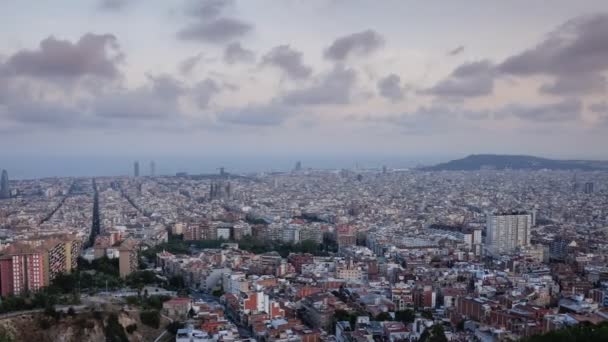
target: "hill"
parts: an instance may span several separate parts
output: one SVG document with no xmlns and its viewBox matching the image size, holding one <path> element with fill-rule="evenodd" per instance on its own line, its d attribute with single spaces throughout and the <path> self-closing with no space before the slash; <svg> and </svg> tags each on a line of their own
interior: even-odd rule
<svg viewBox="0 0 608 342">
<path fill-rule="evenodd" d="M 433 166 L 420 168 L 420 170 L 431 171 L 472 171 L 485 169 L 506 170 L 504 169 L 521 170 L 540 170 L 544 169 L 555 170 L 579 170 L 583 171 L 608 170 L 608 162 L 604 161 L 572 160 L 558 160 L 522 155 L 505 155 L 479 154 L 477 155 L 470 155 L 464 158 L 451 161 Z"/>
</svg>

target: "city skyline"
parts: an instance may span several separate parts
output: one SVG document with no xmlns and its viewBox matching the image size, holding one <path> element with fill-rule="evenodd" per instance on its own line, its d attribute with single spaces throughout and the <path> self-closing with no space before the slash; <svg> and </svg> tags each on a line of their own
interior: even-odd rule
<svg viewBox="0 0 608 342">
<path fill-rule="evenodd" d="M 312 1 L 261 1 L 263 6 L 248 1 L 113 1 L 85 1 L 34 12 L 32 1 L 8 2 L 3 9 L 7 16 L 0 24 L 0 133 L 0 145 L 19 146 L 18 150 L 0 152 L 0 157 L 76 156 L 193 154 L 204 148 L 219 154 L 260 156 L 289 154 L 339 156 L 343 154 L 457 156 L 473 153 L 527 154 L 561 158 L 608 159 L 606 152 L 596 147 L 607 144 L 606 89 L 608 18 L 602 1 L 554 1 L 550 7 L 540 1 L 513 1 L 506 3 L 467 0 L 464 4 L 424 4 L 400 1 L 381 2 L 324 0 Z"/>
</svg>

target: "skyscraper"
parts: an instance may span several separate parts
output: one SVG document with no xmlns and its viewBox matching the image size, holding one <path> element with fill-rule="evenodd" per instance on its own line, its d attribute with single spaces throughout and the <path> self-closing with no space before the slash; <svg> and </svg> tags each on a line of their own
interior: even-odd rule
<svg viewBox="0 0 608 342">
<path fill-rule="evenodd" d="M 512 252 L 518 247 L 526 246 L 530 245 L 531 230 L 532 224 L 532 215 L 527 213 L 504 213 L 506 214 L 487 215 L 486 240 L 486 250 L 490 253 L 495 255 Z"/>
<path fill-rule="evenodd" d="M 139 163 L 140 162 L 136 161 L 134 163 L 134 177 L 139 177 L 140 174 L 139 169 Z"/>
<path fill-rule="evenodd" d="M 585 194 L 590 194 L 594 193 L 594 183 L 592 182 L 586 182 L 584 186 L 584 190 Z"/>
<path fill-rule="evenodd" d="M 156 166 L 154 161 L 151 161 L 150 164 L 150 174 L 153 178 L 156 174 Z"/>
<path fill-rule="evenodd" d="M 0 199 L 10 198 L 10 194 L 9 181 L 8 174 L 7 170 L 2 170 L 2 174 L 0 180 Z"/>
<path fill-rule="evenodd" d="M 302 165 L 301 161 L 297 161 L 295 167 L 295 169 L 293 170 L 297 171 L 301 171 L 302 169 Z"/>
</svg>

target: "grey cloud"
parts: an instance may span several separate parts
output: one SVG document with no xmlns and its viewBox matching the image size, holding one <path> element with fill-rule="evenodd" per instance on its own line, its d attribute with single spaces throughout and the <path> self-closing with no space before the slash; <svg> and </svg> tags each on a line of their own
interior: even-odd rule
<svg viewBox="0 0 608 342">
<path fill-rule="evenodd" d="M 608 14 L 603 13 L 578 17 L 567 22 L 548 34 L 540 44 L 519 54 L 509 57 L 502 63 L 498 67 L 501 72 L 507 74 L 526 76 L 533 75 L 550 75 L 558 78 L 554 87 L 556 91 L 572 90 L 576 93 L 582 90 L 569 87 L 563 78 L 579 75 L 592 75 L 608 69 Z M 551 84 L 543 90 L 551 90 Z M 595 88 L 591 89 L 586 90 L 600 90 Z"/>
<path fill-rule="evenodd" d="M 343 60 L 352 55 L 365 55 L 370 54 L 384 45 L 384 38 L 376 32 L 372 30 L 366 30 L 336 39 L 324 52 L 324 58 L 336 61 Z"/>
<path fill-rule="evenodd" d="M 126 7 L 130 1 L 131 0 L 101 0 L 98 5 L 99 8 L 103 10 L 107 10 L 114 11 L 120 10 Z"/>
<path fill-rule="evenodd" d="M 379 81 L 377 85 L 379 91 L 382 96 L 393 101 L 398 101 L 404 99 L 404 90 L 401 85 L 401 81 L 399 76 L 395 74 L 390 74 Z"/>
<path fill-rule="evenodd" d="M 191 73 L 195 68 L 201 60 L 203 56 L 201 52 L 200 54 L 190 57 L 184 60 L 179 64 L 178 68 L 181 74 L 183 75 L 187 75 Z"/>
<path fill-rule="evenodd" d="M 24 94 L 22 91 L 18 96 L 5 103 L 7 110 L 7 118 L 20 124 L 34 127 L 41 126 L 59 128 L 65 128 L 76 125 L 83 119 L 83 115 L 75 106 L 66 104 L 59 101 L 55 101 L 32 97 L 32 94 Z"/>
<path fill-rule="evenodd" d="M 207 79 L 201 82 L 200 82 L 194 87 L 193 91 L 193 95 L 197 103 L 200 108 L 207 108 L 213 96 L 221 92 L 222 88 L 213 79 Z"/>
<path fill-rule="evenodd" d="M 151 89 L 155 96 L 168 101 L 175 100 L 186 92 L 186 88 L 184 84 L 180 81 L 176 79 L 170 75 L 164 74 L 159 76 L 148 75 L 148 79 L 150 80 L 151 84 Z"/>
<path fill-rule="evenodd" d="M 608 115 L 608 102 L 607 102 L 603 101 L 605 102 L 594 103 L 589 105 L 588 108 L 591 111 L 598 114 L 604 114 Z"/>
<path fill-rule="evenodd" d="M 223 58 L 225 63 L 229 64 L 233 64 L 241 62 L 251 62 L 255 61 L 255 55 L 253 51 L 246 49 L 238 42 L 234 42 L 228 45 L 227 45 L 225 49 Z"/>
<path fill-rule="evenodd" d="M 303 56 L 301 52 L 291 48 L 289 45 L 281 45 L 274 48 L 263 57 L 262 64 L 267 65 L 271 65 L 277 67 L 287 74 L 291 79 L 304 79 L 309 77 L 312 73 L 312 68 L 311 68 L 303 63 Z"/>
<path fill-rule="evenodd" d="M 216 115 L 217 119 L 220 123 L 237 125 L 258 126 L 276 126 L 281 124 L 290 117 L 289 111 L 283 106 L 272 103 L 265 105 L 253 105 L 242 108 L 229 109 L 221 112 Z"/>
<path fill-rule="evenodd" d="M 416 110 L 377 118 L 372 116 L 368 116 L 362 120 L 368 123 L 382 123 L 399 127 L 404 134 L 424 135 L 439 134 L 454 128 L 457 124 L 465 124 L 468 122 L 486 119 L 490 116 L 488 111 L 475 111 L 457 107 L 436 104 L 429 106 L 419 106 Z"/>
<path fill-rule="evenodd" d="M 214 20 L 194 23 L 187 26 L 177 33 L 177 38 L 184 40 L 190 40 L 214 43 L 220 43 L 244 36 L 253 29 L 253 25 L 235 18 L 219 18 Z"/>
<path fill-rule="evenodd" d="M 295 90 L 288 93 L 282 99 L 284 103 L 295 105 L 312 105 L 335 104 L 348 104 L 352 99 L 352 94 L 357 78 L 356 72 L 352 69 L 341 66 L 336 66 L 332 71 L 319 80 L 312 86 L 307 88 Z"/>
<path fill-rule="evenodd" d="M 450 56 L 455 56 L 460 54 L 464 52 L 465 47 L 462 44 L 454 49 L 447 52 L 449 53 L 446 53 Z"/>
<path fill-rule="evenodd" d="M 539 90 L 543 93 L 558 95 L 572 95 L 570 94 L 584 95 L 590 93 L 605 93 L 608 80 L 605 77 L 598 74 L 579 74 L 577 75 L 558 76 L 554 82 L 542 85 Z"/>
<path fill-rule="evenodd" d="M 253 25 L 239 19 L 225 16 L 223 15 L 226 10 L 234 6 L 234 0 L 200 0 L 188 3 L 186 10 L 186 14 L 192 18 L 193 22 L 189 23 L 176 34 L 178 38 L 184 40 L 189 40 L 213 43 L 222 43 L 244 36 L 253 29 Z"/>
<path fill-rule="evenodd" d="M 41 42 L 39 48 L 35 50 L 22 50 L 9 57 L 5 64 L 5 68 L 13 75 L 22 75 L 45 78 L 76 78 L 87 75 L 105 78 L 113 78 L 119 75 L 118 65 L 123 57 L 121 53 L 115 36 L 108 34 L 99 35 L 88 33 L 83 36 L 75 43 L 65 40 L 59 40 L 51 36 Z"/>
<path fill-rule="evenodd" d="M 525 105 L 513 104 L 506 107 L 497 112 L 497 117 L 514 116 L 520 119 L 535 122 L 561 122 L 579 120 L 581 113 L 583 107 L 581 101 L 577 99 L 567 99 L 560 102 L 536 105 Z"/>
<path fill-rule="evenodd" d="M 186 92 L 187 88 L 179 81 L 168 75 L 162 75 L 160 76 L 149 76 L 149 84 L 133 90 L 116 90 L 110 93 L 105 94 L 97 98 L 92 106 L 94 114 L 98 117 L 108 119 L 114 119 L 137 120 L 143 119 L 148 120 L 156 120 L 165 119 L 169 117 L 179 115 L 178 99 Z"/>
<path fill-rule="evenodd" d="M 186 12 L 189 15 L 203 19 L 216 18 L 222 13 L 225 9 L 234 5 L 234 0 L 197 0 L 189 3 Z"/>
<path fill-rule="evenodd" d="M 48 97 L 36 87 L 32 86 L 31 82 L 17 82 L 14 80 L 0 76 L 0 122 L 8 122 L 13 123 L 20 127 L 36 128 L 39 127 L 50 127 L 56 129 L 66 128 L 80 124 L 85 117 L 77 104 L 71 103 L 67 103 L 59 99 L 52 97 Z"/>
<path fill-rule="evenodd" d="M 494 66 L 488 60 L 476 61 L 478 62 L 465 63 L 458 67 L 451 73 L 449 77 L 441 81 L 431 88 L 422 92 L 443 97 L 453 97 L 457 98 L 485 96 L 491 94 L 494 88 L 494 80 L 496 76 Z"/>
</svg>

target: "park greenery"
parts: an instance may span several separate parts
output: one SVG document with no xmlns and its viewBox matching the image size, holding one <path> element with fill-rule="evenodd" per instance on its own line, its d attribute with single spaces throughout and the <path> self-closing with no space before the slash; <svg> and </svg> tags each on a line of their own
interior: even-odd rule
<svg viewBox="0 0 608 342">
<path fill-rule="evenodd" d="M 523 340 L 525 342 L 571 342 L 569 341 L 578 342 L 576 341 L 593 342 L 608 341 L 608 321 L 597 325 L 586 323 L 577 324 L 578 325 L 550 332 L 546 334 L 533 336 Z"/>
<path fill-rule="evenodd" d="M 194 251 L 203 249 L 220 248 L 226 243 L 238 243 L 239 249 L 259 254 L 276 251 L 283 257 L 287 257 L 291 253 L 309 253 L 318 256 L 327 256 L 337 251 L 337 243 L 328 237 L 324 238 L 322 244 L 312 240 L 305 240 L 298 243 L 293 243 L 278 241 L 258 239 L 250 236 L 246 236 L 238 241 L 233 241 L 221 239 L 213 240 L 185 241 L 182 236 L 176 235 L 171 235 L 168 242 L 161 244 L 142 252 L 142 256 L 152 263 L 157 253 L 164 251 L 174 254 L 189 254 Z"/>
<path fill-rule="evenodd" d="M 0 303 L 0 313 L 40 309 L 48 309 L 58 304 L 69 305 L 75 305 L 80 304 L 80 293 L 94 294 L 100 291 L 121 289 L 126 287 L 139 290 L 140 296 L 144 296 L 143 287 L 150 285 L 157 285 L 177 291 L 185 287 L 182 277 L 173 277 L 166 280 L 158 277 L 154 271 L 146 270 L 141 270 L 133 273 L 125 279 L 121 279 L 119 272 L 118 260 L 105 257 L 89 262 L 79 258 L 79 268 L 71 273 L 58 274 L 49 286 L 32 293 L 27 292 L 19 295 L 10 295 L 3 298 Z M 156 300 L 149 297 L 148 301 Z M 152 305 L 158 307 L 158 303 Z"/>
</svg>

